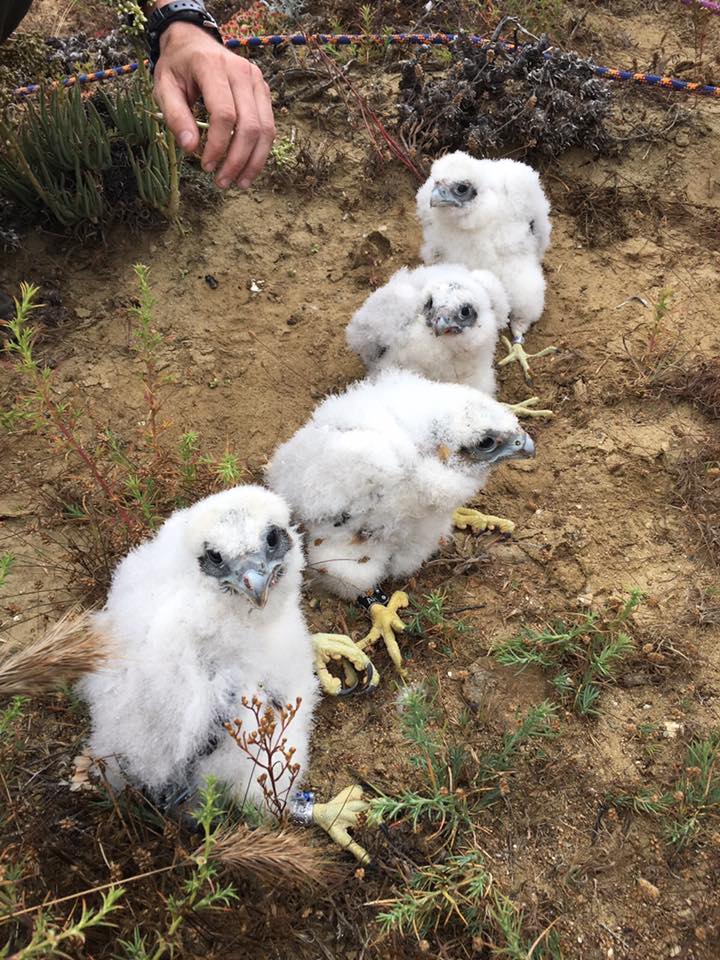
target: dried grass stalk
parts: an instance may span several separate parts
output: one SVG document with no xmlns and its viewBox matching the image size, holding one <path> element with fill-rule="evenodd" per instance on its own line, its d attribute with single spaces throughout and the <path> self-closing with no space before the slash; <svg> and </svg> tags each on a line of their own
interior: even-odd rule
<svg viewBox="0 0 720 960">
<path fill-rule="evenodd" d="M 681 502 L 687 509 L 688 518 L 695 526 L 699 532 L 709 558 L 720 567 L 720 440 L 716 438 L 708 438 L 678 460 L 672 469 Z"/>
<path fill-rule="evenodd" d="M 78 614 L 74 611 L 69 611 L 43 636 L 23 647 L 15 650 L 0 661 L 0 696 L 41 695 L 55 690 L 62 684 L 74 681 L 84 674 L 99 668 L 107 659 L 109 652 L 109 645 L 106 639 L 91 627 L 90 612 Z"/>
<path fill-rule="evenodd" d="M 263 828 L 251 830 L 245 824 L 219 837 L 213 848 L 212 856 L 214 860 L 268 885 L 282 885 L 309 890 L 341 878 L 341 869 L 338 864 L 323 857 L 320 851 L 307 843 L 301 831 L 284 828 L 276 831 Z"/>
<path fill-rule="evenodd" d="M 666 394 L 690 402 L 694 407 L 713 419 L 720 417 L 720 356 L 710 356 L 691 359 L 683 366 L 669 370 L 659 381 L 660 389 Z"/>
</svg>

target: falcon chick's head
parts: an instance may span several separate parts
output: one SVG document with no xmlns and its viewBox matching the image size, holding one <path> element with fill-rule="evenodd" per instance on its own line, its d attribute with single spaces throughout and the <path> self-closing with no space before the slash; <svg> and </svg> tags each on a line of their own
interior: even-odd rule
<svg viewBox="0 0 720 960">
<path fill-rule="evenodd" d="M 505 460 L 535 457 L 535 446 L 533 440 L 520 426 L 518 419 L 508 408 L 481 391 L 459 386 L 458 390 L 465 391 L 467 399 L 453 408 L 441 427 L 446 439 L 442 441 L 448 448 L 457 452 L 461 461 L 468 465 L 473 473 L 479 468 L 483 471 L 491 468 Z"/>
<path fill-rule="evenodd" d="M 433 273 L 422 290 L 422 315 L 425 323 L 435 337 L 456 336 L 471 331 L 488 339 L 494 339 L 499 329 L 507 323 L 509 308 L 506 295 L 498 279 L 486 271 L 469 271 L 460 266 L 444 265 L 438 268 L 429 268 Z"/>
<path fill-rule="evenodd" d="M 291 528 L 289 508 L 280 497 L 259 486 L 248 485 L 236 487 L 211 496 L 194 505 L 188 512 L 185 542 L 195 558 L 205 586 L 262 609 L 279 592 L 298 589 L 300 573 L 303 565 L 299 534 Z"/>
<path fill-rule="evenodd" d="M 429 178 L 418 191 L 417 200 L 420 213 L 428 218 L 446 222 L 459 229 L 472 230 L 488 226 L 487 220 L 493 221 L 502 214 L 502 194 L 505 185 L 496 161 L 476 159 L 460 150 L 439 158 L 433 163 Z"/>
</svg>

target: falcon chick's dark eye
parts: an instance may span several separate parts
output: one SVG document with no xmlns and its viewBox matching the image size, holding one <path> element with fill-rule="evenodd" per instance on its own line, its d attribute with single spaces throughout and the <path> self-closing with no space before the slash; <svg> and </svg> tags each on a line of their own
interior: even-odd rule
<svg viewBox="0 0 720 960">
<path fill-rule="evenodd" d="M 429 297 L 425 304 L 425 309 L 427 310 L 431 310 L 433 306 L 433 301 L 432 297 L 433 296 Z"/>
<path fill-rule="evenodd" d="M 458 194 L 463 195 L 468 192 L 469 188 L 469 184 L 465 183 L 459 183 L 456 187 L 456 191 Z"/>
<path fill-rule="evenodd" d="M 215 565 L 219 565 L 223 563 L 223 559 L 221 553 L 215 550 L 207 549 L 205 553 L 208 560 Z"/>
<path fill-rule="evenodd" d="M 280 539 L 280 531 L 278 527 L 272 526 L 266 534 L 266 543 L 271 549 L 275 549 L 279 545 Z"/>
<path fill-rule="evenodd" d="M 489 436 L 482 439 L 477 445 L 480 450 L 489 450 L 494 447 L 496 442 L 494 438 Z"/>
<path fill-rule="evenodd" d="M 460 316 L 465 319 L 469 318 L 471 315 L 471 311 L 469 305 L 464 305 L 460 311 Z"/>
</svg>

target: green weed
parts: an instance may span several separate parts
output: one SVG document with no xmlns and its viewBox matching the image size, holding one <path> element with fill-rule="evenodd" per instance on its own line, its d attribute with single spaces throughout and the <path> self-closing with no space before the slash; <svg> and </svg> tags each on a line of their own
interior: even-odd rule
<svg viewBox="0 0 720 960">
<path fill-rule="evenodd" d="M 560 621 L 539 631 L 526 627 L 519 634 L 497 646 L 493 653 L 500 664 L 523 667 L 533 664 L 553 673 L 552 682 L 561 700 L 582 717 L 598 716 L 602 688 L 614 680 L 619 663 L 636 647 L 627 631 L 633 614 L 643 599 L 643 591 L 633 590 L 627 600 L 616 610 L 608 606 L 597 612 L 577 613 L 570 622 Z"/>
<path fill-rule="evenodd" d="M 689 746 L 682 776 L 670 789 L 662 793 L 645 790 L 635 795 L 626 795 L 612 798 L 617 806 L 631 807 L 635 812 L 660 818 L 663 824 L 663 834 L 667 843 L 679 851 L 696 842 L 709 822 L 720 820 L 720 730 L 715 730 L 705 739 L 694 740 Z"/>
<path fill-rule="evenodd" d="M 416 748 L 409 761 L 417 772 L 420 789 L 405 791 L 397 796 L 379 796 L 371 802 L 369 821 L 376 824 L 408 817 L 415 828 L 423 820 L 438 825 L 453 838 L 462 826 L 470 823 L 473 814 L 499 800 L 508 789 L 507 778 L 511 771 L 512 761 L 520 747 L 524 744 L 553 736 L 554 706 L 546 701 L 530 710 L 513 733 L 506 733 L 497 752 L 485 754 L 470 770 L 467 749 L 463 740 L 453 740 L 441 725 L 441 716 L 436 706 L 433 693 L 426 687 L 409 689 L 401 695 L 401 724 L 404 735 Z"/>
<path fill-rule="evenodd" d="M 451 739 L 437 701 L 436 692 L 428 687 L 415 687 L 402 692 L 400 705 L 402 733 L 414 748 L 411 758 L 419 788 L 393 796 L 381 795 L 372 800 L 368 820 L 372 824 L 406 819 L 416 834 L 428 824 L 434 840 L 442 843 L 427 866 L 415 865 L 406 882 L 393 897 L 376 902 L 382 909 L 377 918 L 382 933 L 412 934 L 421 942 L 442 928 L 459 924 L 464 936 L 478 937 L 484 943 L 498 941 L 491 955 L 518 958 L 524 944 L 526 958 L 533 943 L 523 936 L 523 913 L 497 888 L 476 842 L 477 821 L 486 809 L 508 793 L 513 763 L 521 746 L 553 736 L 554 707 L 547 701 L 529 710 L 515 731 L 506 733 L 496 751 L 477 755 L 469 751 L 465 743 Z M 545 947 L 537 946 L 533 956 L 550 959 L 561 955 L 550 951 L 551 938 L 547 936 Z M 470 719 L 460 717 L 459 728 L 466 731 Z"/>
<path fill-rule="evenodd" d="M 396 932 L 404 935 L 413 933 L 420 941 L 429 934 L 460 916 L 464 925 L 478 929 L 482 926 L 485 902 L 492 880 L 482 856 L 476 850 L 465 854 L 448 857 L 443 863 L 426 866 L 415 872 L 401 895 L 387 902 L 389 909 L 378 914 L 377 919 L 383 933 Z"/>
<path fill-rule="evenodd" d="M 114 926 L 108 917 L 120 907 L 119 902 L 125 892 L 122 887 L 117 886 L 102 894 L 102 902 L 98 908 L 90 908 L 83 902 L 79 919 L 73 921 L 69 918 L 62 925 L 55 921 L 49 911 L 41 909 L 38 913 L 33 924 L 30 941 L 27 945 L 12 953 L 12 960 L 49 960 L 49 958 L 70 958 L 78 956 L 78 950 L 85 943 L 87 931 L 95 928 Z M 10 949 L 15 947 L 10 940 L 0 951 L 0 958 L 10 956 Z M 71 947 L 73 952 L 67 952 Z"/>
<path fill-rule="evenodd" d="M 233 885 L 222 886 L 218 882 L 218 868 L 213 860 L 213 851 L 217 844 L 224 818 L 224 794 L 215 778 L 209 778 L 200 793 L 200 806 L 193 815 L 203 831 L 203 840 L 200 848 L 191 855 L 192 867 L 190 875 L 185 881 L 180 895 L 169 896 L 166 901 L 167 909 L 164 929 L 154 933 L 154 940 L 150 943 L 138 926 L 134 929 L 132 939 L 118 942 L 123 952 L 116 956 L 117 960 L 160 960 L 182 954 L 183 948 L 181 933 L 187 916 L 220 907 L 227 907 L 238 897 Z"/>
<path fill-rule="evenodd" d="M 23 696 L 17 696 L 11 699 L 9 704 L 0 711 L 0 741 L 7 736 L 15 722 L 22 717 L 23 707 L 28 699 Z"/>
<path fill-rule="evenodd" d="M 116 557 L 154 530 L 171 511 L 215 490 L 238 484 L 244 473 L 236 455 L 228 450 L 218 458 L 201 452 L 198 431 L 185 430 L 177 440 L 168 437 L 172 424 L 161 417 L 167 389 L 174 381 L 161 374 L 160 352 L 166 344 L 155 319 L 156 304 L 147 267 L 139 263 L 134 267 L 140 296 L 132 308 L 133 346 L 142 366 L 142 380 L 145 409 L 140 436 L 121 437 L 108 426 L 99 429 L 72 393 L 62 392 L 56 384 L 52 370 L 37 359 L 35 348 L 37 333 L 31 319 L 37 304 L 38 289 L 23 283 L 14 316 L 7 324 L 8 335 L 6 350 L 23 379 L 26 392 L 18 400 L 24 412 L 23 423 L 27 423 L 55 449 L 69 455 L 72 473 L 64 478 L 55 505 L 65 520 L 74 520 L 78 538 L 71 541 L 71 558 L 81 567 L 83 584 L 95 584 L 104 591 Z M 9 567 L 10 561 L 0 561 L 0 587 Z"/>
<path fill-rule="evenodd" d="M 8 577 L 14 562 L 14 557 L 10 552 L 5 552 L 0 555 L 0 588 L 3 587 Z"/>
</svg>

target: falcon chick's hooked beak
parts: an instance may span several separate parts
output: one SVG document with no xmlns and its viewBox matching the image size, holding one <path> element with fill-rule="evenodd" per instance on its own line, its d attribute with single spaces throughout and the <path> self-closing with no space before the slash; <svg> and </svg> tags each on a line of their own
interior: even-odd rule
<svg viewBox="0 0 720 960">
<path fill-rule="evenodd" d="M 256 553 L 239 559 L 235 562 L 230 562 L 228 574 L 220 580 L 221 587 L 232 592 L 241 593 L 248 597 L 255 606 L 262 608 L 266 605 L 270 590 L 278 581 L 284 571 L 282 560 L 267 561 L 261 553 Z"/>
<path fill-rule="evenodd" d="M 507 459 L 526 458 L 533 458 L 535 454 L 535 444 L 531 437 L 523 430 L 518 430 L 509 436 L 503 437 L 488 433 L 476 444 L 466 449 L 466 453 L 474 460 L 488 464 L 495 464 Z"/>
<path fill-rule="evenodd" d="M 217 579 L 222 591 L 245 595 L 256 607 L 262 608 L 266 605 L 271 588 L 277 584 L 284 572 L 284 558 L 291 546 L 291 540 L 287 531 L 273 525 L 265 532 L 260 550 L 235 557 L 226 558 L 218 551 L 206 546 L 205 551 L 199 562 L 203 572 Z"/>
</svg>

